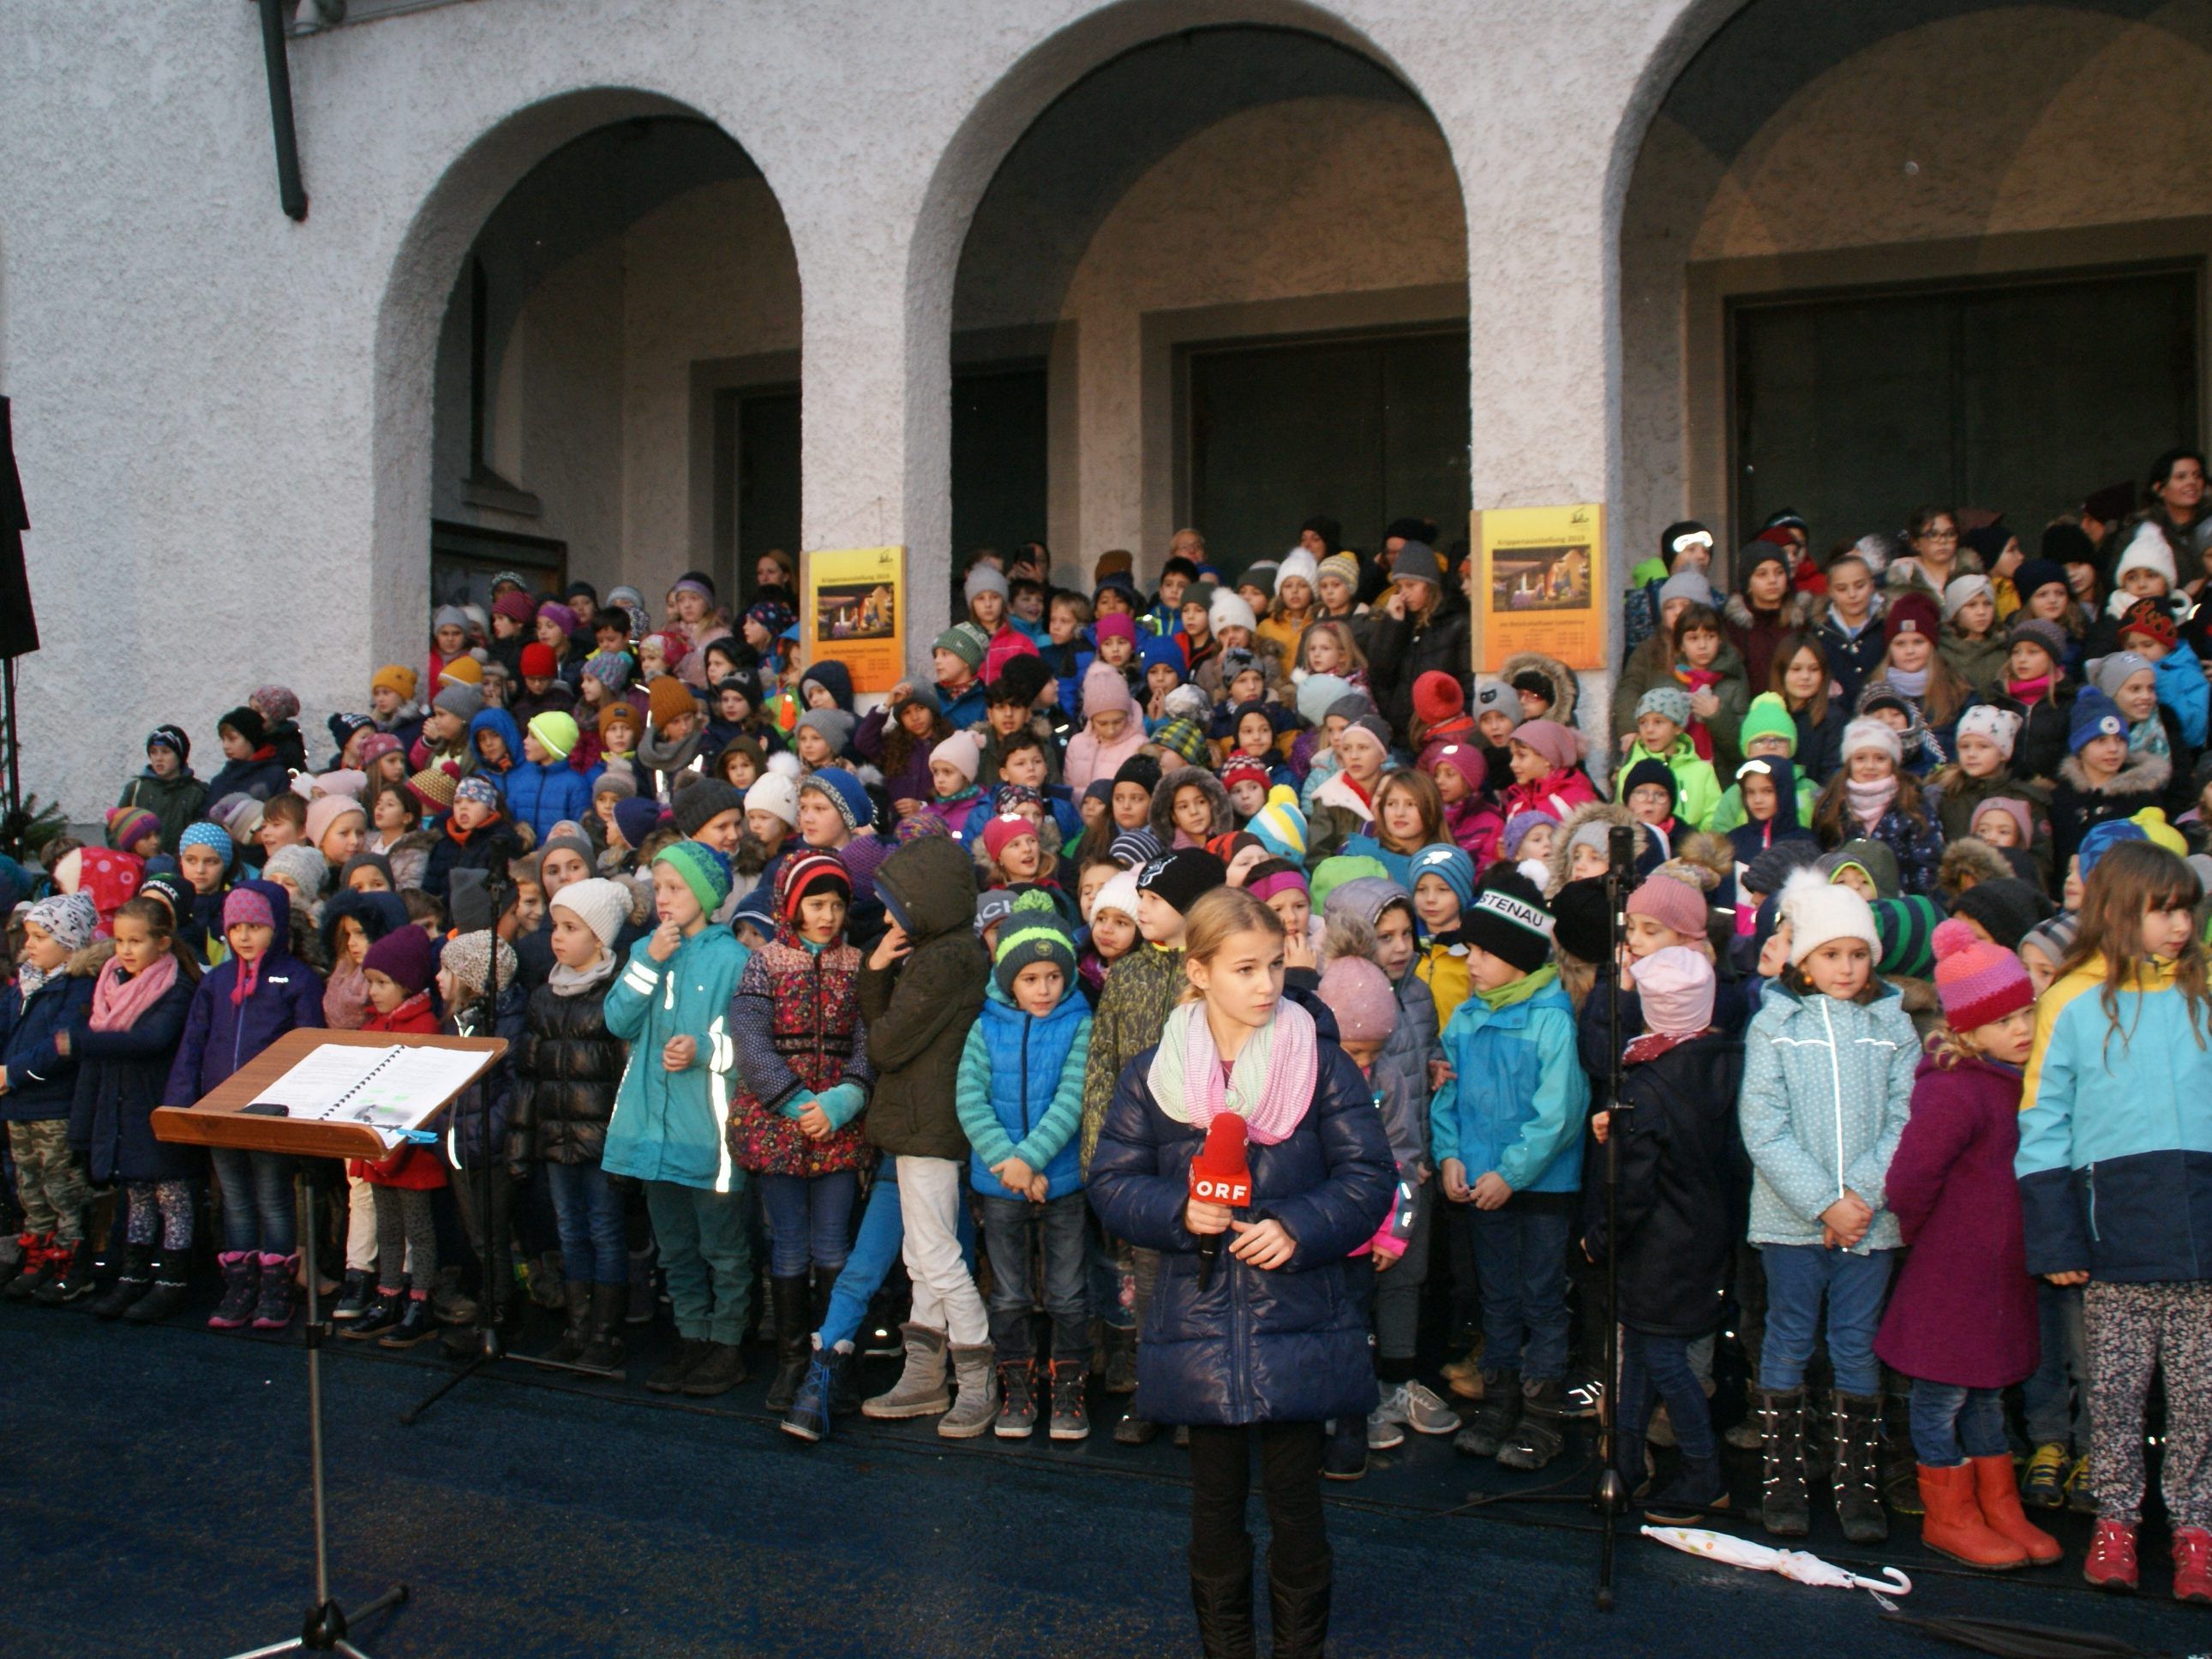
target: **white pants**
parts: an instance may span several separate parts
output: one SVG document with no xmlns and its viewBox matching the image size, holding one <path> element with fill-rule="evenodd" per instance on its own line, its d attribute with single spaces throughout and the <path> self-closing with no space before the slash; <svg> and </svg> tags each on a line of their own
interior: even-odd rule
<svg viewBox="0 0 2212 1659">
<path fill-rule="evenodd" d="M 960 1163 L 943 1158 L 899 1155 L 895 1162 L 902 1218 L 902 1256 L 913 1285 L 912 1322 L 920 1327 L 945 1330 L 955 1346 L 977 1346 L 990 1340 L 988 1315 L 982 1298 L 967 1269 L 957 1238 L 957 1207 L 963 1201 Z"/>
<path fill-rule="evenodd" d="M 348 1219 L 344 1263 L 348 1271 L 365 1273 L 374 1277 L 379 1269 L 379 1243 L 374 1196 L 374 1189 L 363 1177 L 348 1175 Z M 406 1253 L 408 1266 L 412 1268 L 412 1247 Z"/>
</svg>

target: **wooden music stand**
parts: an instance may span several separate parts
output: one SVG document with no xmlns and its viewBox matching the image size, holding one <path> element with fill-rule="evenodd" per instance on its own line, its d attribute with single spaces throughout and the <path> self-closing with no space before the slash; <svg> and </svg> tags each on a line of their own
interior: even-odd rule
<svg viewBox="0 0 2212 1659">
<path fill-rule="evenodd" d="M 507 1048 L 504 1040 L 307 1030 L 289 1031 L 191 1108 L 159 1107 L 149 1115 L 155 1135 L 166 1142 L 321 1158 L 362 1157 L 381 1160 L 391 1150 L 376 1131 L 366 1126 L 246 1113 L 243 1108 L 292 1066 L 322 1046 L 439 1048 L 480 1053 L 488 1069 Z M 236 1656 L 234 1659 L 263 1659 L 293 1651 L 337 1652 L 353 1659 L 368 1659 L 347 1638 L 348 1617 L 331 1595 L 328 1579 L 320 1352 L 328 1331 L 320 1314 L 317 1254 L 319 1185 L 313 1177 L 302 1182 L 307 1316 L 303 1331 L 308 1365 L 315 1597 L 298 1636 Z M 355 1611 L 361 1619 L 408 1600 L 408 1587 L 402 1583 Z"/>
</svg>

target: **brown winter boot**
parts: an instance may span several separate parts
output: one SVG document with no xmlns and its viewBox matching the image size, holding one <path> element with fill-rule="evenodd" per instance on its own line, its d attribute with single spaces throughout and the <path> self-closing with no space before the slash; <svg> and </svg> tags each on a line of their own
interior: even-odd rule
<svg viewBox="0 0 2212 1659">
<path fill-rule="evenodd" d="M 1940 1468 L 1923 1464 L 1917 1469 L 1919 1492 L 1925 1507 L 1922 1527 L 1923 1542 L 1927 1547 L 1971 1566 L 1991 1570 L 2008 1570 L 2027 1565 L 2027 1551 L 1986 1523 L 1977 1495 L 1977 1471 L 1966 1465 Z M 2008 1459 L 2007 1462 L 2006 1484 L 2010 1485 Z"/>
</svg>

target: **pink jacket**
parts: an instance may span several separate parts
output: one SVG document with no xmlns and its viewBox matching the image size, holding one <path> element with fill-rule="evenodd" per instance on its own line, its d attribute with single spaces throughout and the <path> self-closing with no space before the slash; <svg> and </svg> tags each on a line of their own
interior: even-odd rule
<svg viewBox="0 0 2212 1659">
<path fill-rule="evenodd" d="M 1082 707 L 1087 725 L 1069 741 L 1062 770 L 1066 784 L 1079 798 L 1091 782 L 1102 779 L 1110 780 L 1126 761 L 1136 755 L 1146 739 L 1144 722 L 1121 672 L 1109 665 L 1094 662 L 1085 673 L 1082 687 Z M 1099 713 L 1119 711 L 1126 716 L 1122 734 L 1110 742 L 1099 741 L 1088 722 Z"/>
</svg>

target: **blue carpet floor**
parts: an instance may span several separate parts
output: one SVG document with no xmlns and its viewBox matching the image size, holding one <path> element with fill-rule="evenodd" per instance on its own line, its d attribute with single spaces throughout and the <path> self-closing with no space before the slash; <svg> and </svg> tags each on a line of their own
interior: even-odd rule
<svg viewBox="0 0 2212 1659">
<path fill-rule="evenodd" d="M 395 1580 L 411 1586 L 410 1602 L 355 1632 L 375 1657 L 660 1656 L 1145 1656 L 1192 1653 L 1182 1549 L 1188 1528 L 1181 1456 L 1164 1440 L 1145 1449 L 981 1442 L 948 1446 L 922 1425 L 858 1425 L 811 1449 L 775 1431 L 758 1408 L 759 1382 L 715 1401 L 668 1407 L 635 1385 L 559 1386 L 520 1370 L 471 1380 L 410 1429 L 397 1416 L 443 1373 L 432 1347 L 390 1357 L 338 1344 L 325 1367 L 334 1591 L 356 1606 Z M 310 1596 L 305 1359 L 294 1342 L 102 1325 L 76 1311 L 0 1306 L 0 1659 L 205 1659 L 291 1635 Z M 1465 1516 L 1437 1513 L 1513 1480 L 1454 1455 L 1447 1440 L 1413 1440 L 1357 1484 L 1330 1488 L 1338 1580 L 1331 1652 L 1341 1659 L 1445 1655 L 1638 1656 L 1711 1659 L 1806 1653 L 1873 1659 L 1960 1652 L 1881 1624 L 1873 1599 L 1707 1565 L 1624 1534 L 1617 1613 L 1591 1608 L 1595 1539 L 1586 1508 L 1507 1502 Z M 2166 1601 L 2158 1534 L 2146 1530 L 2145 1597 L 2114 1601 L 2079 1583 L 2080 1524 L 2069 1517 L 2063 1567 L 2000 1580 L 1931 1566 L 1906 1522 L 1882 1556 L 1915 1576 L 1911 1612 L 1990 1614 L 2118 1634 L 2155 1653 L 2212 1649 L 2212 1615 Z M 1838 1560 L 1850 1553 L 1832 1533 L 1811 1543 Z"/>
</svg>

